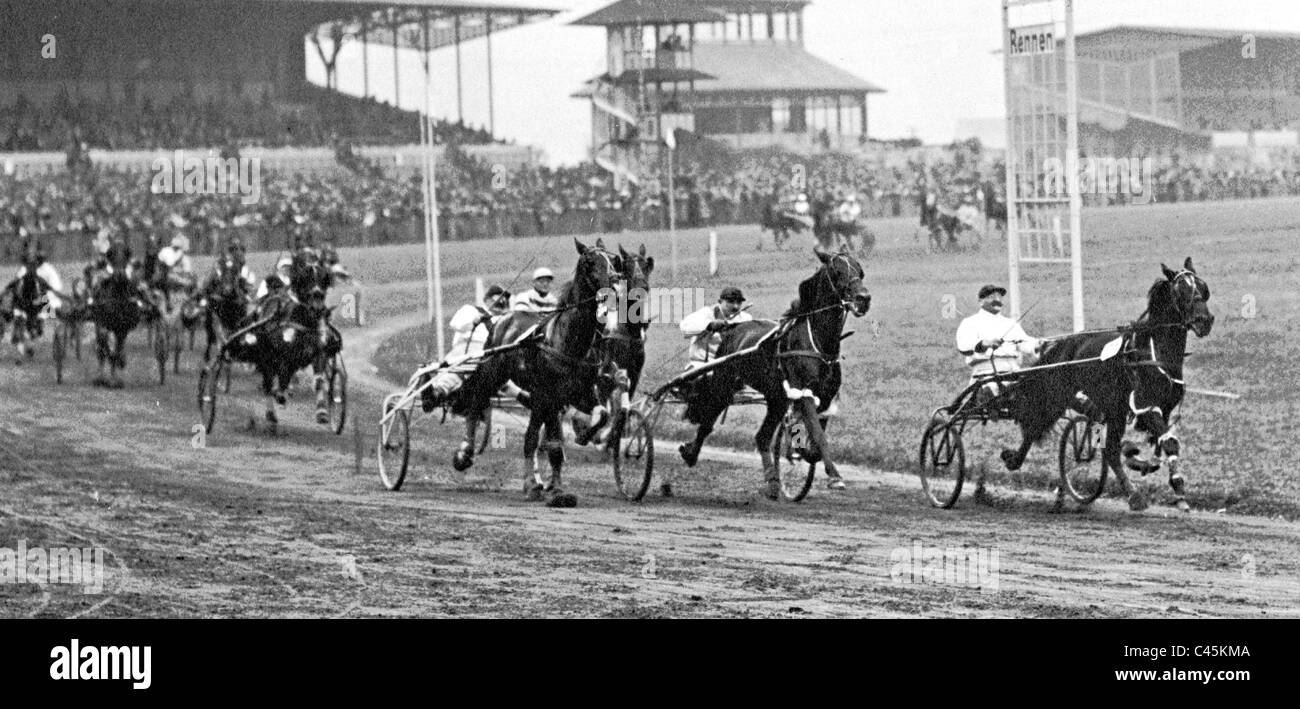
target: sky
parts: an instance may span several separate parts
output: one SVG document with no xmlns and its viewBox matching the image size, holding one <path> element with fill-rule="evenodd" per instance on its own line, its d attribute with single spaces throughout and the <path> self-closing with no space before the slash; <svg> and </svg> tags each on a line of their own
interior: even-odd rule
<svg viewBox="0 0 1300 709">
<path fill-rule="evenodd" d="M 961 119 L 1000 119 L 1004 114 L 1001 50 L 1001 5 L 999 0 L 814 0 L 805 13 L 805 47 L 811 52 L 883 88 L 887 92 L 869 98 L 869 137 L 882 139 L 916 137 L 929 144 L 950 142 Z M 571 8 L 553 19 L 493 35 L 495 121 L 498 136 L 543 149 L 550 164 L 570 164 L 586 159 L 590 141 L 590 103 L 569 97 L 585 80 L 604 72 L 604 29 L 570 26 L 568 22 L 606 4 L 611 0 L 556 0 L 553 6 Z M 1075 0 L 1075 26 L 1078 33 L 1124 24 L 1300 33 L 1300 0 Z M 488 124 L 486 44 L 482 39 L 462 45 L 464 119 L 473 126 Z M 454 51 L 450 47 L 434 53 L 431 73 L 433 114 L 457 119 Z M 417 53 L 401 51 L 399 59 L 400 106 L 414 110 L 423 104 L 423 70 Z M 372 45 L 368 52 L 370 92 L 389 102 L 394 96 L 393 48 Z M 358 43 L 347 43 L 339 58 L 339 89 L 359 96 L 363 89 L 363 53 Z M 324 84 L 324 71 L 313 47 L 306 47 L 309 80 Z"/>
</svg>

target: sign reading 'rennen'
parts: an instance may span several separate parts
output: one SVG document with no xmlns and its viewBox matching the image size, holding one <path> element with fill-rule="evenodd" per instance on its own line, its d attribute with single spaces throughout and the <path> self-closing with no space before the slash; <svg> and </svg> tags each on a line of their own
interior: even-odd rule
<svg viewBox="0 0 1300 709">
<path fill-rule="evenodd" d="M 1054 26 L 1050 24 L 1043 24 L 1010 29 L 1010 56 L 1018 56 L 1054 53 L 1056 41 L 1054 35 Z"/>
</svg>

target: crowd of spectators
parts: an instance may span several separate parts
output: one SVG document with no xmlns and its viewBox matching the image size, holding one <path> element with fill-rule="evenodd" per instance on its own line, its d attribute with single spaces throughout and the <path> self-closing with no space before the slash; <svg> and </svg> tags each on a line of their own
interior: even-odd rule
<svg viewBox="0 0 1300 709">
<path fill-rule="evenodd" d="M 337 231 L 383 224 L 419 222 L 423 215 L 423 184 L 418 172 L 395 178 L 343 151 L 338 169 L 305 175 L 262 171 L 261 200 L 246 205 L 239 194 L 153 194 L 149 170 L 123 171 L 102 166 L 23 177 L 0 175 L 0 240 L 16 233 L 61 233 L 95 231 L 106 226 L 131 231 L 191 229 L 328 227 Z M 812 201 L 857 195 L 867 218 L 914 215 L 927 190 L 947 195 L 973 194 L 979 188 L 1001 194 L 1001 166 L 977 151 L 956 144 L 938 160 L 903 160 L 891 168 L 846 154 L 802 156 L 771 150 L 697 156 L 683 160 L 673 182 L 678 223 L 684 227 L 755 221 L 765 205 L 804 191 Z M 614 186 L 607 173 L 591 163 L 559 168 L 529 167 L 508 171 L 470 155 L 452 144 L 439 162 L 437 199 L 441 218 L 492 222 L 501 233 L 549 233 L 578 224 L 614 231 L 627 225 L 660 226 L 667 224 L 668 184 L 666 176 L 652 174 L 640 182 Z M 1152 175 L 1157 202 L 1300 195 L 1300 152 L 1292 151 L 1260 164 L 1240 154 L 1193 159 L 1170 157 L 1155 164 Z M 1099 203 L 1117 201 L 1103 196 Z"/>
<path fill-rule="evenodd" d="M 260 101 L 248 97 L 205 101 L 182 95 L 159 103 L 144 97 L 134 100 L 105 101 L 61 95 L 48 105 L 39 107 L 20 96 L 12 104 L 0 105 L 0 152 L 25 151 L 64 151 L 74 144 L 87 149 L 126 150 L 149 150 L 204 147 L 295 147 L 328 145 L 339 140 L 370 144 L 407 144 L 420 142 L 417 114 L 369 99 L 360 99 L 308 86 L 294 102 L 272 101 L 267 94 Z M 434 139 L 436 143 L 485 144 L 494 142 L 487 130 L 441 120 L 435 124 Z"/>
</svg>

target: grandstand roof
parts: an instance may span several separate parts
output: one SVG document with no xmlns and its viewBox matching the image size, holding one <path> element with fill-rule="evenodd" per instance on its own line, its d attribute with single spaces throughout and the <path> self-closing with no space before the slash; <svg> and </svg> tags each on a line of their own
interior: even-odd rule
<svg viewBox="0 0 1300 709">
<path fill-rule="evenodd" d="M 283 5 L 294 4 L 319 8 L 330 16 L 320 18 L 318 22 L 347 21 L 350 31 L 359 32 L 361 18 L 367 19 L 367 41 L 378 44 L 392 44 L 396 33 L 396 43 L 403 48 L 420 50 L 425 42 L 421 22 L 426 11 L 432 20 L 428 40 L 430 50 L 454 44 L 458 40 L 464 42 L 487 35 L 487 17 L 491 15 L 491 27 L 494 32 L 499 32 L 552 16 L 565 10 L 546 0 L 257 0 L 261 2 Z"/>
<path fill-rule="evenodd" d="M 727 12 L 783 12 L 797 10 L 809 4 L 809 0 L 619 0 L 572 22 L 575 25 L 612 26 L 632 24 L 664 24 L 725 21 Z"/>
<path fill-rule="evenodd" d="M 862 79 L 810 53 L 794 43 L 696 42 L 694 46 L 694 68 L 717 77 L 715 81 L 705 81 L 695 89 L 703 93 L 726 92 L 771 92 L 776 91 L 800 93 L 830 92 L 853 93 L 883 93 L 885 89 Z"/>
<path fill-rule="evenodd" d="M 1278 39 L 1290 41 L 1300 41 L 1300 33 L 1288 33 L 1264 31 L 1184 28 L 1158 26 L 1119 25 L 1076 35 L 1076 53 L 1079 57 L 1125 61 L 1139 60 L 1162 54 L 1177 53 L 1199 49 L 1229 40 L 1240 41 L 1243 36 L 1248 34 L 1260 39 Z"/>
</svg>

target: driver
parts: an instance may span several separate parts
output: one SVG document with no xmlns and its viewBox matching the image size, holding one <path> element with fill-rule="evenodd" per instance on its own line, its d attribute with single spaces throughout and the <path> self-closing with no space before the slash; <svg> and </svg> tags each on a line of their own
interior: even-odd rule
<svg viewBox="0 0 1300 709">
<path fill-rule="evenodd" d="M 160 250 L 156 256 L 157 262 L 166 268 L 166 280 L 158 284 L 166 293 L 175 290 L 183 291 L 192 288 L 194 284 L 194 276 L 191 259 L 188 255 L 189 241 L 184 235 L 178 234 L 172 240 L 169 246 Z"/>
<path fill-rule="evenodd" d="M 482 353 L 491 333 L 492 326 L 509 311 L 510 295 L 501 285 L 493 285 L 486 291 L 482 305 L 465 304 L 452 317 L 448 324 L 455 334 L 449 353 L 435 372 L 424 374 L 420 381 L 421 386 L 431 379 L 432 383 L 421 392 L 421 406 L 426 413 L 431 412 L 454 392 L 461 388 L 466 378 L 474 372 L 478 363 L 474 357 Z"/>
<path fill-rule="evenodd" d="M 1039 340 L 1028 336 L 1017 322 L 1001 314 L 1006 289 L 996 285 L 985 285 L 977 292 L 981 303 L 980 310 L 961 321 L 956 334 L 957 351 L 966 356 L 966 362 L 971 369 L 971 384 L 984 375 L 1017 371 L 1021 369 L 1022 358 L 1029 357 L 1031 365 L 1037 358 L 1037 354 L 1041 345 Z M 1002 392 L 999 382 L 990 381 L 980 391 L 987 398 Z"/>
<path fill-rule="evenodd" d="M 49 313 L 56 317 L 63 303 L 60 296 L 63 291 L 63 284 L 57 271 L 51 264 L 46 261 L 42 246 L 38 243 L 33 247 L 29 246 L 27 252 L 24 265 L 20 267 L 15 278 L 4 290 L 11 290 L 27 273 L 28 264 L 34 264 L 36 277 L 45 283 L 45 297 Z"/>
<path fill-rule="evenodd" d="M 693 339 L 690 348 L 690 360 L 687 366 L 687 370 L 696 368 L 715 356 L 722 339 L 721 332 L 730 325 L 753 320 L 752 316 L 742 310 L 745 299 L 741 290 L 733 285 L 723 289 L 716 304 L 702 308 L 683 319 L 679 326 L 684 336 Z"/>
</svg>

